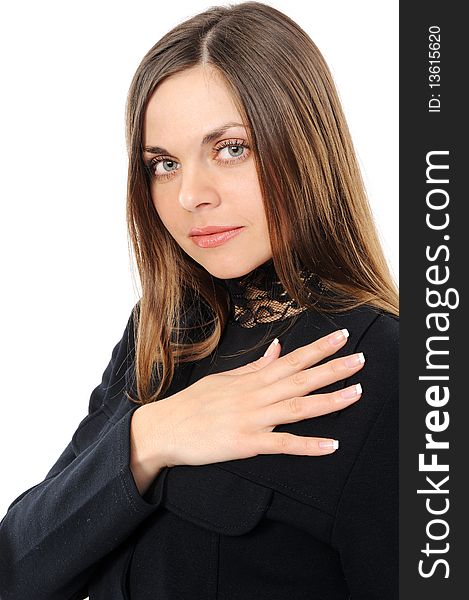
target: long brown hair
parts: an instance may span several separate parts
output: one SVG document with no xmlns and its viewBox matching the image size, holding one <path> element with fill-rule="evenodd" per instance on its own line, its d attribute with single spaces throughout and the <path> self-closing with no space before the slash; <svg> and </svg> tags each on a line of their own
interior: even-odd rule
<svg viewBox="0 0 469 600">
<path fill-rule="evenodd" d="M 289 17 L 269 5 L 250 1 L 233 5 L 212 7 L 176 26 L 155 44 L 142 59 L 130 86 L 126 109 L 126 131 L 129 159 L 127 213 L 129 237 L 139 272 L 142 294 L 134 310 L 136 349 L 136 387 L 138 399 L 128 398 L 142 404 L 160 399 L 172 381 L 176 363 L 202 359 L 216 348 L 228 316 L 229 305 L 226 293 L 210 274 L 180 248 L 161 222 L 151 199 L 148 174 L 142 158 L 144 113 L 151 95 L 163 79 L 196 65 L 210 65 L 223 76 L 248 132 L 264 203 L 276 272 L 290 296 L 314 310 L 318 308 L 299 276 L 300 269 L 305 268 L 315 273 L 326 287 L 334 291 L 326 310 L 336 312 L 367 304 L 393 314 L 398 312 L 397 290 L 391 276 L 378 239 L 349 131 L 331 75 L 323 57 L 309 36 Z M 187 333 L 197 314 L 201 335 L 188 339 Z"/>
</svg>

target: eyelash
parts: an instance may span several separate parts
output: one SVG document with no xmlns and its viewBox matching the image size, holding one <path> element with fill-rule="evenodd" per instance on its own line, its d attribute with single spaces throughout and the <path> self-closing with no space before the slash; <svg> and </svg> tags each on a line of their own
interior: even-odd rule
<svg viewBox="0 0 469 600">
<path fill-rule="evenodd" d="M 150 175 L 150 177 L 159 181 L 170 179 L 179 168 L 162 175 L 156 175 L 155 171 L 159 163 L 167 161 L 177 163 L 177 161 L 173 161 L 170 156 L 157 156 L 146 162 L 146 166 Z M 250 149 L 249 145 L 243 140 L 237 139 L 232 139 L 228 140 L 225 140 L 214 147 L 213 152 L 216 154 L 226 147 L 243 147 L 246 151 Z M 244 161 L 251 154 L 244 152 L 240 157 L 236 157 L 228 160 L 223 160 L 215 158 L 215 161 L 223 166 L 225 166 Z"/>
</svg>

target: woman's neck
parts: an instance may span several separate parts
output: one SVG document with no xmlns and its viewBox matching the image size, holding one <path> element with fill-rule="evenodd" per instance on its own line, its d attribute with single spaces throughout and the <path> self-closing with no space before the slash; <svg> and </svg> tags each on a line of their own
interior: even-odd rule
<svg viewBox="0 0 469 600">
<path fill-rule="evenodd" d="M 285 319 L 303 312 L 307 308 L 300 305 L 290 297 L 278 278 L 272 258 L 271 258 L 247 274 L 239 277 L 221 280 L 229 294 L 231 305 L 231 320 L 244 327 L 253 327 L 261 323 L 267 323 Z M 314 280 L 313 274 L 302 271 L 300 277 L 305 283 Z"/>
</svg>

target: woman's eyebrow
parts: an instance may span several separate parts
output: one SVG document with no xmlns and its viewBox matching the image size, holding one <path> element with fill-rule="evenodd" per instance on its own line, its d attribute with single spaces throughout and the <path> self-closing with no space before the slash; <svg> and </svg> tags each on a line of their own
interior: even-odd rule
<svg viewBox="0 0 469 600">
<path fill-rule="evenodd" d="M 216 128 L 205 134 L 202 140 L 201 145 L 202 146 L 209 144 L 222 135 L 229 129 L 235 127 L 245 127 L 242 123 L 233 122 L 229 122 Z M 146 152 L 154 154 L 170 154 L 169 150 L 156 146 L 146 146 L 142 149 Z"/>
</svg>

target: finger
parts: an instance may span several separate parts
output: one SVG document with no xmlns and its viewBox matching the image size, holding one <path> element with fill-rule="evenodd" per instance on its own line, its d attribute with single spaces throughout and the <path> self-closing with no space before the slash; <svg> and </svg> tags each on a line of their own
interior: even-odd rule
<svg viewBox="0 0 469 600">
<path fill-rule="evenodd" d="M 278 338 L 275 338 L 272 342 L 268 347 L 263 356 L 264 357 L 277 357 L 280 353 L 280 346 Z"/>
<path fill-rule="evenodd" d="M 358 353 L 331 360 L 321 365 L 295 373 L 283 379 L 263 388 L 259 404 L 272 404 L 296 396 L 302 396 L 330 384 L 347 378 L 357 372 L 363 367 L 365 360 L 363 353 Z"/>
<path fill-rule="evenodd" d="M 258 454 L 287 454 L 300 455 L 319 456 L 333 453 L 339 448 L 339 441 L 329 438 L 305 437 L 283 432 L 270 432 L 255 435 L 255 443 L 258 450 Z"/>
<path fill-rule="evenodd" d="M 265 352 L 263 356 L 255 361 L 249 363 L 240 367 L 230 370 L 228 374 L 237 375 L 251 373 L 261 371 L 259 370 L 263 369 L 278 358 L 281 352 L 281 345 L 278 339 L 279 338 L 275 338 L 268 347 Z"/>
<path fill-rule="evenodd" d="M 275 382 L 314 365 L 329 356 L 336 352 L 345 345 L 349 334 L 346 329 L 341 329 L 322 337 L 309 344 L 296 349 L 275 361 L 265 366 L 262 370 L 262 381 L 266 384 Z"/>
<path fill-rule="evenodd" d="M 263 427 L 273 427 L 277 425 L 290 423 L 331 413 L 342 409 L 357 401 L 361 397 L 362 389 L 360 384 L 355 384 L 331 393 L 309 395 L 301 397 L 295 396 L 268 406 L 256 409 L 254 414 L 256 423 Z"/>
</svg>

